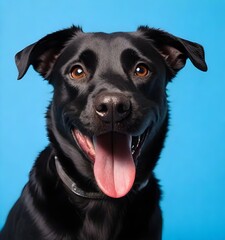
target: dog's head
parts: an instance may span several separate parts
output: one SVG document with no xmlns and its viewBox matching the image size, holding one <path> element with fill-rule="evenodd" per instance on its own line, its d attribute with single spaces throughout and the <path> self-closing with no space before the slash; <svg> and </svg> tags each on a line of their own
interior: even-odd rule
<svg viewBox="0 0 225 240">
<path fill-rule="evenodd" d="M 146 27 L 140 27 L 137 32 L 129 33 L 120 32 L 111 34 L 101 33 L 83 33 L 80 28 L 72 27 L 46 36 L 37 42 L 27 47 L 16 55 L 16 61 L 19 72 L 19 79 L 23 77 L 30 65 L 54 86 L 54 95 L 49 114 L 50 118 L 49 129 L 66 156 L 71 159 L 79 172 L 83 171 L 83 175 L 90 178 L 94 176 L 99 187 L 106 195 L 116 198 L 126 195 L 132 187 L 135 180 L 137 165 L 142 165 L 141 161 L 151 161 L 147 159 L 142 160 L 142 153 L 156 136 L 167 117 L 166 85 L 184 65 L 188 57 L 199 70 L 207 71 L 203 49 L 200 45 L 174 36 L 162 31 Z"/>
</svg>

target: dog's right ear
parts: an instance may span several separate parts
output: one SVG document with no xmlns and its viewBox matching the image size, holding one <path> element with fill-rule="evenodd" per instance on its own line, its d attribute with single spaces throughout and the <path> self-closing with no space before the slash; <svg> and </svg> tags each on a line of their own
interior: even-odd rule
<svg viewBox="0 0 225 240">
<path fill-rule="evenodd" d="M 57 58 L 60 54 L 65 45 L 72 37 L 76 35 L 77 32 L 81 32 L 83 30 L 78 27 L 73 26 L 67 29 L 55 32 L 46 36 L 35 43 L 27 47 L 21 51 L 16 54 L 15 59 L 18 70 L 19 71 L 18 80 L 22 78 L 26 73 L 30 65 L 32 65 L 36 71 L 40 73 L 45 79 L 47 79 L 55 62 Z"/>
</svg>

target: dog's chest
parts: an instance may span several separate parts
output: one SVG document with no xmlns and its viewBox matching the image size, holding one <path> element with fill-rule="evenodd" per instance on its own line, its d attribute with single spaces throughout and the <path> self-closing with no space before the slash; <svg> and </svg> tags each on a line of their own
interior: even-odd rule
<svg viewBox="0 0 225 240">
<path fill-rule="evenodd" d="M 82 226 L 79 230 L 78 236 L 79 237 L 75 239 L 84 240 L 90 239 L 107 240 L 112 240 L 117 239 L 117 237 L 121 229 L 122 224 L 123 220 L 123 211 L 121 206 L 116 206 L 110 203 L 102 202 L 93 202 L 93 201 L 89 203 L 85 209 L 85 213 Z"/>
</svg>

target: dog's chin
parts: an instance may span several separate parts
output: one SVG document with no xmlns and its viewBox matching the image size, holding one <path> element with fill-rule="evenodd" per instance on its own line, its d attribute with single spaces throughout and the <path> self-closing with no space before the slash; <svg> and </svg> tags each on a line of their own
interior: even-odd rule
<svg viewBox="0 0 225 240">
<path fill-rule="evenodd" d="M 91 138 L 83 134 L 78 130 L 78 129 L 74 128 L 71 130 L 73 138 L 80 149 L 87 159 L 89 159 L 94 165 L 93 169 L 95 177 L 97 184 L 104 194 L 110 197 L 115 198 L 120 198 L 126 195 L 131 189 L 134 183 L 136 172 L 136 160 L 140 153 L 148 132 L 147 130 L 139 136 L 130 136 L 132 135 L 112 131 L 100 135 L 94 136 Z"/>
</svg>

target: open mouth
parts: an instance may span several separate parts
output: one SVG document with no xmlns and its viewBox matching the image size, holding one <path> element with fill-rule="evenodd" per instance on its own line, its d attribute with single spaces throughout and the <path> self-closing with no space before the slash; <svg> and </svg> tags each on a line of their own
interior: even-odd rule
<svg viewBox="0 0 225 240">
<path fill-rule="evenodd" d="M 147 134 L 147 130 L 140 136 L 136 137 L 132 137 L 131 135 L 115 132 L 111 132 L 105 133 L 101 135 L 95 136 L 92 139 L 84 135 L 77 129 L 73 129 L 72 132 L 73 137 L 77 144 L 88 159 L 92 161 L 94 166 L 94 173 L 96 181 L 100 189 L 108 196 L 114 198 L 119 198 L 125 196 L 129 192 L 133 185 L 135 178 L 136 172 L 135 161 L 139 155 Z"/>
</svg>

